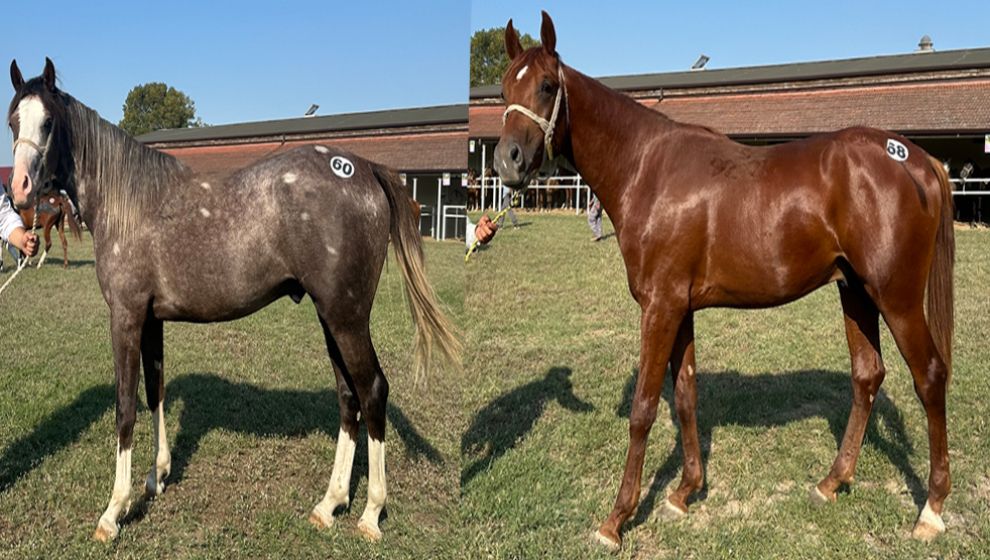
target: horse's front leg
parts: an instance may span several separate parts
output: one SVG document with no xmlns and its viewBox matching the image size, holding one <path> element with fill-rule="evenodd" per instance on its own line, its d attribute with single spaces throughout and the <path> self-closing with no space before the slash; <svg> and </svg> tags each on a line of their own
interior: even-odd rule
<svg viewBox="0 0 990 560">
<path fill-rule="evenodd" d="M 643 306 L 641 321 L 641 342 L 640 367 L 631 409 L 629 430 L 630 440 L 624 472 L 618 496 L 612 512 L 596 533 L 597 540 L 606 547 L 617 551 L 621 546 L 620 531 L 623 523 L 633 514 L 640 497 L 640 486 L 648 434 L 655 420 L 667 365 L 676 335 L 685 315 L 681 309 L 657 304 Z"/>
<path fill-rule="evenodd" d="M 141 353 L 140 349 L 142 328 L 144 321 L 144 308 L 139 312 L 112 306 L 111 311 L 111 335 L 115 366 L 116 390 L 116 419 L 117 443 L 115 480 L 109 504 L 100 519 L 94 535 L 95 540 L 106 542 L 115 538 L 118 532 L 118 520 L 129 504 L 131 485 L 131 455 L 136 408 L 138 375 Z"/>
</svg>

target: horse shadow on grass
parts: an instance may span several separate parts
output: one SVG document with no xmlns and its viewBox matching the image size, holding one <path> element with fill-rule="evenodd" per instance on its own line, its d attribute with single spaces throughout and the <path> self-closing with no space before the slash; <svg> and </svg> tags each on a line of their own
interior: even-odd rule
<svg viewBox="0 0 990 560">
<path fill-rule="evenodd" d="M 774 374 L 743 375 L 735 371 L 715 373 L 697 372 L 698 403 L 697 420 L 703 466 L 707 467 L 714 428 L 722 426 L 775 427 L 810 418 L 824 418 L 836 442 L 836 452 L 842 440 L 851 406 L 851 383 L 849 374 L 831 371 L 809 370 Z M 902 474 L 919 509 L 926 498 L 926 487 L 909 462 L 914 447 L 907 435 L 902 414 L 881 388 L 876 397 L 863 442 L 881 451 Z M 663 397 L 668 403 L 672 421 L 677 433 L 675 446 L 665 461 L 656 471 L 649 489 L 643 495 L 631 525 L 637 526 L 647 521 L 658 499 L 666 499 L 660 494 L 676 477 L 683 465 L 680 427 L 674 405 L 673 384 L 668 377 L 664 385 Z M 622 400 L 616 411 L 617 416 L 629 418 L 637 376 L 635 369 L 624 388 Z M 691 502 L 706 499 L 708 488 L 706 468 L 702 490 L 693 496 Z M 885 427 L 886 436 L 881 432 L 880 425 Z M 824 478 L 828 469 L 819 474 Z M 840 492 L 849 490 L 843 485 Z"/>
<path fill-rule="evenodd" d="M 595 409 L 591 404 L 581 401 L 573 392 L 569 368 L 554 367 L 549 370 L 544 377 L 515 388 L 491 401 L 477 413 L 461 439 L 462 456 L 481 454 L 482 456 L 463 468 L 461 475 L 461 489 L 469 482 L 515 446 L 533 427 L 544 411 L 548 403 L 555 401 L 568 410 L 575 412 L 589 412 Z"/>
<path fill-rule="evenodd" d="M 169 382 L 166 388 L 166 424 L 178 422 L 179 430 L 171 444 L 172 468 L 166 483 L 173 485 L 181 481 L 203 438 L 212 431 L 218 429 L 264 437 L 296 437 L 322 432 L 335 440 L 339 429 L 339 410 L 337 392 L 330 389 L 311 391 L 260 388 L 246 383 L 231 382 L 212 374 L 195 373 L 183 375 Z M 0 454 L 0 493 L 5 492 L 49 457 L 78 441 L 81 435 L 115 406 L 115 387 L 106 383 L 85 390 L 71 403 L 50 415 L 31 432 L 7 446 Z M 439 451 L 419 433 L 408 417 L 396 405 L 388 404 L 387 418 L 410 458 L 442 465 L 443 459 Z M 178 419 L 169 416 L 171 405 L 180 400 L 184 405 Z M 133 478 L 143 481 L 144 466 L 134 465 Z M 150 420 L 146 408 L 139 405 L 138 422 Z M 352 478 L 351 495 L 355 491 L 360 475 Z M 362 472 L 356 463 L 355 472 Z"/>
</svg>

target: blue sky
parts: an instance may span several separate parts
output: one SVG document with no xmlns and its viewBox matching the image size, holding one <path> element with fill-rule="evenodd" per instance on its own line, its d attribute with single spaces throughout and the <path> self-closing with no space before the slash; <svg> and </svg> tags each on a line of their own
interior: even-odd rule
<svg viewBox="0 0 990 560">
<path fill-rule="evenodd" d="M 466 0 L 443 0 L 427 2 L 379 1 L 266 1 L 74 2 L 55 0 L 44 2 L 5 2 L 0 13 L 0 87 L 5 111 L 12 95 L 7 69 L 14 57 L 27 78 L 41 73 L 46 55 L 55 62 L 62 88 L 115 124 L 120 120 L 126 92 L 139 83 L 162 81 L 187 93 L 195 101 L 198 115 L 211 124 L 301 116 L 312 103 L 318 103 L 322 114 L 467 102 L 470 3 Z M 11 165 L 10 131 L 0 134 L 0 165 Z"/>
<path fill-rule="evenodd" d="M 565 62 L 589 75 L 597 76 L 687 70 L 703 52 L 711 58 L 708 68 L 719 68 L 903 53 L 914 51 L 922 34 L 930 34 L 937 50 L 990 46 L 990 1 L 878 1 L 866 0 L 690 2 L 611 0 L 607 2 L 578 0 L 536 2 L 515 0 L 501 2 L 472 0 L 471 31 L 504 25 L 511 16 L 516 28 L 539 39 L 540 9 L 546 9 L 555 22 L 558 50 Z"/>
</svg>

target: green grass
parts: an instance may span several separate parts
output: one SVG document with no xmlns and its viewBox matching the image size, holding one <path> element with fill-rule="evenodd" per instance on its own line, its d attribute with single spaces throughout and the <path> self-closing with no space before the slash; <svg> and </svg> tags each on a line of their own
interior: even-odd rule
<svg viewBox="0 0 990 560">
<path fill-rule="evenodd" d="M 850 407 L 849 361 L 836 288 L 830 286 L 786 307 L 761 311 L 707 310 L 696 317 L 700 433 L 706 454 L 706 487 L 686 518 L 671 523 L 658 515 L 664 497 L 679 480 L 681 461 L 676 425 L 672 420 L 669 376 L 659 416 L 650 436 L 639 511 L 625 528 L 622 558 L 931 558 L 990 557 L 990 445 L 988 439 L 990 380 L 990 231 L 957 231 L 955 370 L 949 398 L 949 434 L 954 487 L 946 505 L 947 533 L 928 546 L 909 537 L 927 487 L 928 453 L 925 418 L 906 367 L 885 329 L 883 347 L 888 373 L 872 417 L 854 484 L 833 505 L 817 510 L 806 499 L 812 486 L 826 474 L 834 458 Z M 628 441 L 628 404 L 638 360 L 640 312 L 628 293 L 623 265 L 614 237 L 594 245 L 583 216 L 529 214 L 520 218 L 527 226 L 505 230 L 467 266 L 466 311 L 470 317 L 467 410 L 468 429 L 463 438 L 461 524 L 468 529 L 467 555 L 500 558 L 581 558 L 609 556 L 589 539 L 610 510 L 617 491 Z"/>
<path fill-rule="evenodd" d="M 210 325 L 166 324 L 166 419 L 174 466 L 166 493 L 148 507 L 140 508 L 109 547 L 89 540 L 110 495 L 114 470 L 114 397 L 108 311 L 97 286 L 90 239 L 70 246 L 71 269 L 63 271 L 58 257 L 40 270 L 25 269 L 0 300 L 0 557 L 19 558 L 137 557 L 414 558 L 458 556 L 449 528 L 457 525 L 459 439 L 465 422 L 458 404 L 463 386 L 456 373 L 445 373 L 415 387 L 410 356 L 413 329 L 404 300 L 398 266 L 390 256 L 374 307 L 372 333 L 391 387 L 387 449 L 388 500 L 381 544 L 366 544 L 355 529 L 366 500 L 367 446 L 363 429 L 354 466 L 351 508 L 331 530 L 318 532 L 306 522 L 310 510 L 323 496 L 330 476 L 339 419 L 332 372 L 315 312 L 308 298 L 298 307 L 285 298 L 246 319 Z M 441 298 L 458 323 L 461 319 L 464 281 L 461 244 L 426 242 L 428 270 Z M 151 461 L 151 424 L 141 389 L 133 462 L 134 497 L 138 498 Z"/>
<path fill-rule="evenodd" d="M 89 540 L 110 495 L 114 469 L 113 382 L 107 310 L 97 287 L 89 242 L 71 245 L 72 268 L 63 272 L 58 262 L 22 273 L 0 302 L 0 557 L 580 558 L 610 557 L 589 540 L 615 499 L 626 450 L 628 403 L 638 358 L 638 309 L 629 296 L 614 236 L 593 245 L 583 216 L 521 214 L 525 227 L 503 231 L 464 268 L 460 243 L 427 243 L 429 273 L 467 338 L 466 373 L 444 373 L 417 387 L 409 371 L 412 330 L 394 260 L 388 264 L 375 305 L 373 334 L 392 387 L 387 440 L 389 499 L 381 544 L 366 544 L 354 530 L 366 498 L 366 443 L 362 433 L 354 470 L 352 507 L 331 531 L 317 532 L 305 520 L 329 482 L 338 423 L 332 376 L 314 310 L 308 300 L 297 306 L 285 299 L 241 321 L 208 325 L 166 324 L 167 421 L 174 471 L 165 495 L 137 513 L 108 547 Z M 830 286 L 784 308 L 761 311 L 707 310 L 696 318 L 699 386 L 699 422 L 706 459 L 707 486 L 685 519 L 669 523 L 656 515 L 670 485 L 679 479 L 680 453 L 671 416 L 669 382 L 650 441 L 639 512 L 626 527 L 622 558 L 706 558 L 987 557 L 990 539 L 990 375 L 989 230 L 957 231 L 957 335 L 949 411 L 954 489 L 946 503 L 947 534 L 928 546 L 909 539 L 928 475 L 925 421 L 903 362 L 886 333 L 883 340 L 888 373 L 868 431 L 855 483 L 829 508 L 811 508 L 806 494 L 830 467 L 850 408 L 849 363 L 836 290 Z M 150 421 L 142 403 L 135 435 L 134 489 L 137 496 L 151 460 Z"/>
</svg>

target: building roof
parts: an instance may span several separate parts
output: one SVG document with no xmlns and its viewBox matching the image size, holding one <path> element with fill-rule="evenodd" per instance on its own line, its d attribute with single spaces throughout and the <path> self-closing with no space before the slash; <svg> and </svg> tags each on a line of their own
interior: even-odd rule
<svg viewBox="0 0 990 560">
<path fill-rule="evenodd" d="M 801 136 L 853 126 L 862 125 L 911 134 L 956 133 L 974 132 L 981 134 L 990 129 L 990 78 L 892 85 L 694 96 L 681 96 L 642 98 L 639 102 L 680 122 L 704 125 L 732 136 L 777 137 Z M 495 138 L 501 134 L 503 108 L 500 104 L 471 106 L 469 132 L 471 137 Z"/>
<path fill-rule="evenodd" d="M 690 88 L 800 81 L 891 74 L 926 72 L 957 69 L 990 68 L 990 48 L 974 48 L 845 59 L 731 68 L 602 77 L 600 81 L 611 88 L 621 91 L 655 90 L 665 88 Z M 500 97 L 500 85 L 473 87 L 470 92 L 471 99 Z"/>
<path fill-rule="evenodd" d="M 364 136 L 331 139 L 326 141 L 305 141 L 285 142 L 273 141 L 249 143 L 173 147 L 165 146 L 158 149 L 178 158 L 194 170 L 210 180 L 220 179 L 233 171 L 247 166 L 269 155 L 292 149 L 301 145 L 316 143 L 343 148 L 365 158 L 388 166 L 400 171 L 421 172 L 459 171 L 467 168 L 467 136 L 465 130 L 448 132 L 407 134 L 382 137 Z"/>
<path fill-rule="evenodd" d="M 167 129 L 149 133 L 136 138 L 143 143 L 160 145 L 174 143 L 212 142 L 241 139 L 303 135 L 313 135 L 351 131 L 417 127 L 467 123 L 467 104 L 450 105 L 353 113 L 220 125 L 199 128 Z"/>
</svg>

